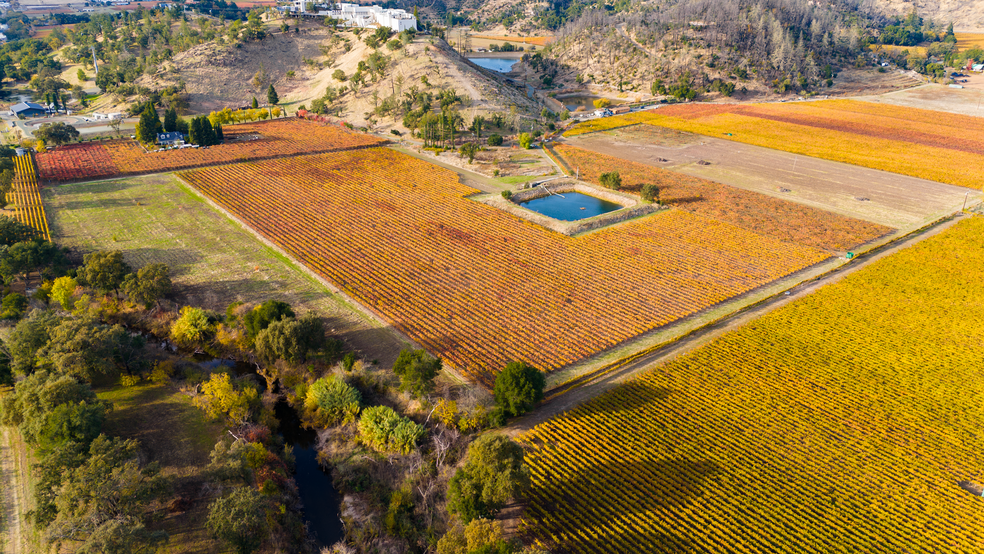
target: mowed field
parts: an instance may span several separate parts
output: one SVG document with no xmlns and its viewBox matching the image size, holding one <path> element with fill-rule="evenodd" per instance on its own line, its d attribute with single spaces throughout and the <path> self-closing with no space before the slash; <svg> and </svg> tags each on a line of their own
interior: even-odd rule
<svg viewBox="0 0 984 554">
<path fill-rule="evenodd" d="M 669 106 L 655 110 L 593 120 L 579 124 L 565 134 L 571 136 L 642 123 L 731 140 L 980 190 L 984 184 L 984 175 L 978 169 L 984 160 L 984 119 L 920 109 L 850 100 L 762 104 L 690 104 Z"/>
<path fill-rule="evenodd" d="M 980 433 L 984 385 L 981 362 L 984 313 L 984 217 L 971 216 L 942 232 L 876 263 L 603 395 L 522 435 L 534 479 L 521 529 L 559 551 L 575 553 L 626 552 L 852 552 L 984 552 L 984 503 L 979 496 L 984 477 L 984 435 Z"/>
<path fill-rule="evenodd" d="M 454 173 L 389 149 L 372 149 L 201 169 L 180 173 L 182 178 L 365 305 L 372 308 L 400 330 L 471 377 L 487 385 L 508 360 L 525 360 L 546 371 L 556 369 L 817 263 L 830 255 L 805 234 L 806 243 L 755 231 L 730 221 L 672 209 L 576 237 L 561 235 L 497 209 L 465 198 L 479 191 L 460 184 Z M 794 211 L 776 217 L 799 217 L 811 209 L 793 205 Z M 861 228 L 878 235 L 883 229 L 858 221 Z M 827 213 L 829 226 L 846 218 Z M 819 227 L 818 235 L 838 234 Z"/>
<path fill-rule="evenodd" d="M 39 180 L 50 182 L 81 181 L 102 178 L 157 173 L 227 163 L 360 148 L 386 142 L 370 135 L 349 131 L 343 128 L 291 117 L 267 121 L 223 126 L 225 142 L 217 146 L 153 152 L 146 152 L 138 142 L 128 139 L 100 142 L 91 142 L 66 145 L 36 156 Z"/>
<path fill-rule="evenodd" d="M 272 299 L 288 302 L 302 311 L 312 310 L 326 318 L 327 328 L 354 348 L 373 353 L 383 363 L 394 360 L 403 344 L 390 330 L 358 312 L 282 256 L 263 244 L 250 233 L 209 205 L 171 175 L 155 175 L 89 183 L 63 185 L 44 189 L 43 193 L 54 240 L 81 253 L 109 249 L 122 251 L 127 262 L 135 268 L 157 262 L 169 265 L 176 288 L 177 301 L 222 312 L 233 301 L 260 302 Z"/>
<path fill-rule="evenodd" d="M 640 124 L 566 139 L 568 144 L 577 148 L 560 148 L 569 160 L 568 165 L 598 166 L 607 172 L 629 167 L 633 174 L 647 175 L 645 169 L 633 162 L 659 167 L 829 211 L 899 229 L 908 229 L 918 227 L 959 210 L 967 198 L 969 206 L 981 200 L 981 193 L 961 187 L 745 144 L 648 125 Z M 658 183 L 664 180 L 662 172 L 652 171 L 651 176 L 639 177 Z"/>
</svg>

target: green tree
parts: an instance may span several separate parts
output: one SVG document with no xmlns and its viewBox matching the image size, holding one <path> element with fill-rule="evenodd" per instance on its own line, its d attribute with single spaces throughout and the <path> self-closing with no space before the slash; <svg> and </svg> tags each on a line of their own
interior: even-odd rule
<svg viewBox="0 0 984 554">
<path fill-rule="evenodd" d="M 97 423 L 101 424 L 108 406 L 97 398 L 89 385 L 80 382 L 71 376 L 40 370 L 28 376 L 17 384 L 13 394 L 6 395 L 0 399 L 0 424 L 17 427 L 27 443 L 33 446 L 52 446 L 56 437 L 81 443 L 85 446 L 100 433 Z"/>
<path fill-rule="evenodd" d="M 55 499 L 57 517 L 46 531 L 46 537 L 55 544 L 67 540 L 87 542 L 95 536 L 94 542 L 101 542 L 114 534 L 102 527 L 119 521 L 131 527 L 139 526 L 150 503 L 167 490 L 167 481 L 161 476 L 159 468 L 155 462 L 142 467 L 139 462 L 140 449 L 137 441 L 100 436 L 90 444 L 88 458 L 79 467 L 69 468 Z M 144 534 L 142 539 L 158 544 L 164 536 L 157 534 Z M 92 552 L 95 545 L 90 543 L 88 549 Z M 130 540 L 138 538 L 131 535 Z"/>
<path fill-rule="evenodd" d="M 267 328 L 270 324 L 281 319 L 294 318 L 295 314 L 289 304 L 281 301 L 269 300 L 254 308 L 242 319 L 248 336 L 251 340 L 256 338 L 260 331 Z"/>
<path fill-rule="evenodd" d="M 545 378 L 542 372 L 524 362 L 510 362 L 496 378 L 493 389 L 494 396 L 497 407 L 507 416 L 518 416 L 527 412 L 543 399 L 543 392 L 545 385 Z"/>
<path fill-rule="evenodd" d="M 12 361 L 4 341 L 0 340 L 0 386 L 12 387 L 14 384 L 14 377 L 12 367 Z"/>
<path fill-rule="evenodd" d="M 218 499 L 210 505 L 206 525 L 216 537 L 227 542 L 235 548 L 238 554 L 250 554 L 258 550 L 269 533 L 266 515 L 266 504 L 261 494 L 250 487 L 242 487 L 235 490 L 227 497 Z"/>
<path fill-rule="evenodd" d="M 614 190 L 619 190 L 622 184 L 619 172 L 607 172 L 601 174 L 599 180 L 600 184 L 605 187 Z"/>
<path fill-rule="evenodd" d="M 152 144 L 156 143 L 157 135 L 162 132 L 163 126 L 159 117 L 152 103 L 148 102 L 141 113 L 140 118 L 136 126 L 136 136 L 139 141 L 146 144 Z"/>
<path fill-rule="evenodd" d="M 42 277 L 50 276 L 53 271 L 63 268 L 67 263 L 63 250 L 53 243 L 40 240 L 33 240 L 16 243 L 4 251 L 0 260 L 0 273 L 9 279 L 11 279 L 20 274 L 26 281 L 30 272 L 38 271 Z"/>
<path fill-rule="evenodd" d="M 279 104 L 279 97 L 273 85 L 274 84 L 270 84 L 267 93 L 267 99 L 269 105 L 275 105 Z"/>
<path fill-rule="evenodd" d="M 5 208 L 8 204 L 7 195 L 13 190 L 13 180 L 15 175 L 13 169 L 4 169 L 0 171 L 0 208 Z M 37 234 L 36 231 L 28 226 L 17 223 L 29 231 L 13 242 L 15 242 L 31 239 Z M 4 231 L 0 223 L 0 241 L 4 241 Z M 13 218 L 6 216 L 0 216 L 0 221 Z M 13 243 L 4 243 L 8 245 Z"/>
<path fill-rule="evenodd" d="M 488 137 L 487 142 L 489 146 L 501 146 L 503 143 L 503 137 L 497 134 L 493 134 Z"/>
<path fill-rule="evenodd" d="M 442 368 L 442 361 L 438 358 L 432 358 L 425 350 L 403 349 L 400 353 L 393 367 L 393 371 L 401 378 L 400 390 L 409 392 L 415 397 L 420 397 L 429 394 L 433 389 L 433 381 Z"/>
<path fill-rule="evenodd" d="M 163 130 L 166 132 L 173 132 L 177 130 L 178 115 L 176 108 L 172 105 L 165 113 L 163 121 Z"/>
<path fill-rule="evenodd" d="M 130 521 L 122 521 L 113 519 L 95 528 L 82 545 L 76 550 L 76 554 L 155 554 L 162 545 L 168 541 L 169 537 L 165 531 L 156 531 L 148 529 L 143 523 L 137 523 Z"/>
<path fill-rule="evenodd" d="M 281 319 L 274 321 L 256 335 L 255 344 L 257 355 L 268 363 L 272 363 L 278 359 L 284 360 L 290 363 L 300 363 L 306 360 L 311 352 L 318 350 L 324 345 L 325 333 L 322 321 L 315 314 L 306 314 L 299 319 Z"/>
<path fill-rule="evenodd" d="M 208 417 L 212 419 L 218 419 L 224 416 L 230 424 L 240 424 L 249 419 L 251 413 L 258 407 L 259 397 L 258 391 L 251 386 L 237 387 L 228 373 L 213 373 L 210 378 L 202 387 L 202 394 L 194 400 L 203 409 Z"/>
<path fill-rule="evenodd" d="M 35 139 L 43 140 L 46 144 L 58 145 L 76 141 L 79 137 L 80 133 L 75 127 L 62 122 L 55 122 L 53 123 L 46 123 L 34 132 Z"/>
<path fill-rule="evenodd" d="M 168 265 L 160 263 L 153 263 L 143 267 L 135 273 L 128 274 L 121 286 L 123 291 L 132 301 L 142 304 L 149 309 L 151 305 L 155 304 L 172 292 L 173 284 L 170 278 Z"/>
<path fill-rule="evenodd" d="M 4 319 L 13 320 L 20 319 L 25 312 L 29 304 L 28 298 L 19 293 L 14 292 L 5 296 L 0 307 L 0 319 Z"/>
<path fill-rule="evenodd" d="M 524 461 L 524 454 L 521 446 L 502 435 L 485 434 L 478 438 L 469 446 L 464 465 L 458 470 L 449 482 L 447 495 L 449 512 L 458 515 L 466 523 L 479 518 L 493 518 L 509 500 L 527 490 L 530 485 L 530 472 Z"/>
<path fill-rule="evenodd" d="M 327 376 L 317 380 L 308 389 L 305 399 L 305 406 L 310 420 L 318 427 L 326 428 L 341 423 L 347 423 L 353 420 L 359 413 L 361 402 L 361 395 L 357 389 L 348 384 L 338 376 Z"/>
<path fill-rule="evenodd" d="M 224 134 L 220 123 L 216 123 L 213 127 L 215 138 L 215 144 L 221 144 L 224 140 Z"/>
<path fill-rule="evenodd" d="M 87 284 L 101 293 L 106 294 L 113 292 L 117 294 L 127 275 L 131 273 L 131 269 L 124 259 L 121 251 L 97 251 L 84 255 L 84 265 L 79 272 Z"/>
<path fill-rule="evenodd" d="M 660 199 L 660 191 L 657 185 L 649 183 L 642 185 L 641 190 L 641 196 L 644 201 L 650 202 L 654 202 L 659 203 Z"/>
<path fill-rule="evenodd" d="M 518 138 L 520 146 L 524 149 L 530 149 L 532 145 L 532 137 L 529 133 L 520 133 Z"/>
<path fill-rule="evenodd" d="M 40 358 L 47 361 L 59 372 L 90 382 L 100 376 L 110 376 L 118 373 L 115 356 L 123 336 L 129 336 L 121 325 L 110 326 L 102 323 L 94 316 L 87 315 L 80 317 L 63 319 L 58 326 L 51 330 L 49 342 L 39 354 Z"/>
<path fill-rule="evenodd" d="M 252 109 L 256 109 L 259 107 L 258 102 L 255 96 L 252 99 L 251 105 Z"/>
<path fill-rule="evenodd" d="M 13 370 L 19 375 L 31 375 L 38 367 L 38 353 L 48 344 L 53 330 L 61 323 L 62 319 L 50 311 L 34 310 L 25 318 L 18 322 L 8 337 L 7 345 L 9 350 Z"/>
</svg>

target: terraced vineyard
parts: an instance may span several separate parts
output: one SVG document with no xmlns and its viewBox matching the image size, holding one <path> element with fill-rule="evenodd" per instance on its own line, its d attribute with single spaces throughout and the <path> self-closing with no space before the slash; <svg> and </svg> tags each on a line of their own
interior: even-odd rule
<svg viewBox="0 0 984 554">
<path fill-rule="evenodd" d="M 147 152 L 134 140 L 83 143 L 67 145 L 37 156 L 40 178 L 45 181 L 81 181 L 108 177 L 147 174 L 236 162 L 351 149 L 377 145 L 385 141 L 372 136 L 349 131 L 336 126 L 329 126 L 297 118 L 288 118 L 269 121 L 225 126 L 223 130 L 226 139 L 223 144 L 203 149 L 195 148 Z"/>
<path fill-rule="evenodd" d="M 495 208 L 464 198 L 476 191 L 459 183 L 456 174 L 388 149 L 371 149 L 200 169 L 179 174 L 182 178 L 402 331 L 473 378 L 488 385 L 506 361 L 525 360 L 544 370 L 553 370 L 826 259 L 828 254 L 815 248 L 760 235 L 734 225 L 682 211 L 663 212 L 577 237 L 559 235 Z"/>
<path fill-rule="evenodd" d="M 642 123 L 710 136 L 957 185 L 978 189 L 984 186 L 984 177 L 978 169 L 984 159 L 980 154 L 984 146 L 984 119 L 905 107 L 848 100 L 824 101 L 775 104 L 691 104 L 670 106 L 647 112 L 639 112 L 584 122 L 566 133 L 570 136 Z"/>
<path fill-rule="evenodd" d="M 638 194 L 643 183 L 654 183 L 659 187 L 661 201 L 683 210 L 729 223 L 756 233 L 833 252 L 845 251 L 891 232 L 890 228 L 764 195 L 760 193 L 741 189 L 639 163 L 632 162 L 564 144 L 552 147 L 568 166 L 577 168 L 582 179 L 597 183 L 602 173 L 616 170 L 620 173 L 625 191 Z"/>
<path fill-rule="evenodd" d="M 50 241 L 51 237 L 34 167 L 30 154 L 15 157 L 15 176 L 12 190 L 8 195 L 8 201 L 16 206 L 16 218 L 22 223 L 35 229 L 40 237 Z"/>
<path fill-rule="evenodd" d="M 979 496 L 984 477 L 984 436 L 980 431 L 980 407 L 984 397 L 981 356 L 984 339 L 984 247 L 984 217 L 974 216 L 941 233 L 878 262 L 591 401 L 524 434 L 534 484 L 521 528 L 542 542 L 571 553 L 620 552 L 981 552 L 984 548 L 980 527 L 984 506 Z"/>
</svg>

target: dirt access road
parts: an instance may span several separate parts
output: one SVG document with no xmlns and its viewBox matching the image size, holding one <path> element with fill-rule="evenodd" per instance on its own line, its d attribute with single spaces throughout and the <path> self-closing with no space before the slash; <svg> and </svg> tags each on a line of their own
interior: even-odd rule
<svg viewBox="0 0 984 554">
<path fill-rule="evenodd" d="M 13 447 L 9 429 L 3 428 L 0 438 L 0 481 L 2 488 L 2 510 L 0 510 L 0 550 L 3 554 L 20 554 L 28 551 L 24 549 L 21 527 L 23 504 L 19 493 L 24 489 L 20 486 L 16 460 L 17 455 Z"/>
<path fill-rule="evenodd" d="M 637 125 L 563 139 L 570 145 L 635 162 L 671 170 L 848 216 L 881 224 L 905 231 L 917 228 L 960 209 L 968 193 L 968 206 L 981 200 L 982 192 L 922 179 L 774 150 L 716 138 L 696 135 L 649 125 Z"/>
<path fill-rule="evenodd" d="M 601 394 L 638 375 L 707 344 L 721 336 L 773 311 L 810 294 L 824 286 L 838 282 L 847 276 L 889 255 L 927 239 L 951 227 L 965 215 L 960 214 L 953 218 L 912 233 L 856 258 L 854 262 L 834 270 L 814 280 L 801 284 L 697 330 L 686 336 L 622 366 L 617 362 L 609 365 L 612 369 L 607 372 L 603 370 L 586 376 L 559 390 L 548 393 L 548 397 L 536 410 L 517 420 L 503 431 L 508 435 L 514 437 Z"/>
</svg>

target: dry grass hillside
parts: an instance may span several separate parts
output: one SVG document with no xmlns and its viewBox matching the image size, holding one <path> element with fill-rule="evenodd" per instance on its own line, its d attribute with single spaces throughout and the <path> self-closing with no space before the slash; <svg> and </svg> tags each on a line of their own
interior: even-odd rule
<svg viewBox="0 0 984 554">
<path fill-rule="evenodd" d="M 340 107 L 340 118 L 357 125 L 365 125 L 369 114 L 380 101 L 393 95 L 401 96 L 412 87 L 431 92 L 453 87 L 464 100 L 460 109 L 467 118 L 495 111 L 509 111 L 512 105 L 519 114 L 539 114 L 540 107 L 519 89 L 505 84 L 502 79 L 468 64 L 440 40 L 422 35 L 405 47 L 394 50 L 384 46 L 377 50 L 387 58 L 384 74 L 374 81 L 367 76 L 364 85 L 352 90 L 349 79 L 373 51 L 363 40 L 368 33 L 359 35 L 346 31 L 334 31 L 314 23 L 301 23 L 300 32 L 281 33 L 278 28 L 264 40 L 244 43 L 239 47 L 206 43 L 179 54 L 155 75 L 142 77 L 141 84 L 158 88 L 184 81 L 189 95 L 190 111 L 198 113 L 249 104 L 254 95 L 262 104 L 266 99 L 266 85 L 254 86 L 254 75 L 263 70 L 278 92 L 282 104 L 292 111 L 303 105 L 309 109 L 313 100 L 323 96 L 328 86 L 347 91 L 335 104 Z M 376 117 L 377 123 L 387 127 L 402 127 L 397 120 Z M 336 80 L 333 76 L 339 69 L 346 75 L 346 81 Z"/>
<path fill-rule="evenodd" d="M 906 15 L 915 7 L 919 15 L 945 24 L 952 22 L 956 30 L 974 31 L 984 29 L 984 0 L 872 0 L 872 7 L 878 11 L 888 15 Z"/>
</svg>

